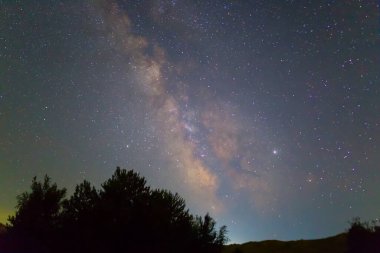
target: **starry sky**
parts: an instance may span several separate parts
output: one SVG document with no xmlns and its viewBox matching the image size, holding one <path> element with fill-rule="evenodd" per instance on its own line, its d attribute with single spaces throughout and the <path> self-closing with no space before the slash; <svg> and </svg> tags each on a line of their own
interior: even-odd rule
<svg viewBox="0 0 380 253">
<path fill-rule="evenodd" d="M 149 185 L 177 192 L 184 197 L 191 212 L 195 214 L 210 212 L 220 225 L 227 224 L 231 242 L 272 239 L 290 240 L 326 237 L 342 232 L 349 227 L 348 221 L 357 215 L 366 220 L 380 218 L 380 51 L 379 2 L 373 0 L 331 1 L 220 0 L 216 1 L 186 0 L 94 0 L 74 1 L 0 0 L 0 223 L 15 210 L 16 196 L 29 188 L 33 176 L 41 177 L 46 174 L 71 193 L 75 185 L 86 179 L 98 187 L 111 176 L 117 166 L 135 170 L 146 177 Z"/>
</svg>

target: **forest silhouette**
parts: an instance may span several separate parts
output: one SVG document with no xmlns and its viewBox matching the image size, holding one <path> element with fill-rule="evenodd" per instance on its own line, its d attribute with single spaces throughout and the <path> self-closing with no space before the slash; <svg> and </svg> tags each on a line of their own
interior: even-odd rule
<svg viewBox="0 0 380 253">
<path fill-rule="evenodd" d="M 348 231 L 347 239 L 348 253 L 380 253 L 380 226 L 379 221 L 372 221 L 372 224 L 365 222 L 361 222 L 358 217 L 353 219 L 350 229 Z"/>
<path fill-rule="evenodd" d="M 227 241 L 225 225 L 217 230 L 215 221 L 208 213 L 204 217 L 192 215 L 186 207 L 185 201 L 178 194 L 174 194 L 167 190 L 153 189 L 147 186 L 145 178 L 131 170 L 127 171 L 118 167 L 110 179 L 103 183 L 100 190 L 95 189 L 90 182 L 85 181 L 75 187 L 75 192 L 69 198 L 65 198 L 66 189 L 61 189 L 46 176 L 42 182 L 37 181 L 36 177 L 32 180 L 31 190 L 18 196 L 18 202 L 15 215 L 10 217 L 6 232 L 0 237 L 0 252 L 7 252 L 110 252 L 191 252 L 212 253 L 220 252 Z"/>
<path fill-rule="evenodd" d="M 74 193 L 66 199 L 66 188 L 61 189 L 46 175 L 41 183 L 34 176 L 29 193 L 25 192 L 17 197 L 16 213 L 8 219 L 9 223 L 5 226 L 0 225 L 0 253 L 27 253 L 94 252 L 143 252 L 181 252 L 188 253 L 192 252 L 207 253 L 229 252 L 229 248 L 223 248 L 228 239 L 226 225 L 217 229 L 215 220 L 208 214 L 201 216 L 192 215 L 186 207 L 185 200 L 178 195 L 166 190 L 152 189 L 147 185 L 145 178 L 132 170 L 120 169 L 118 166 L 112 177 L 104 182 L 99 190 L 86 180 L 76 186 Z M 361 222 L 359 218 L 354 218 L 344 238 L 345 246 L 337 251 L 349 253 L 380 253 L 380 229 L 379 222 Z M 234 252 L 254 252 L 254 250 L 243 251 L 238 245 L 233 247 Z"/>
</svg>

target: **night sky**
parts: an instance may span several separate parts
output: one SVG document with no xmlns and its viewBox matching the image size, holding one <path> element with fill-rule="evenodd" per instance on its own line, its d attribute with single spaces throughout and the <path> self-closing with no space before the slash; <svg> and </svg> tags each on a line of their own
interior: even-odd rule
<svg viewBox="0 0 380 253">
<path fill-rule="evenodd" d="M 46 174 L 71 193 L 75 185 L 86 179 L 98 187 L 111 176 L 117 166 L 138 171 L 152 187 L 164 188 L 180 194 L 186 201 L 191 213 L 200 214 L 210 212 L 220 225 L 227 225 L 231 242 L 271 239 L 287 240 L 325 237 L 342 232 L 349 227 L 348 221 L 357 215 L 366 220 L 380 218 L 380 49 L 379 2 L 374 0 L 362 1 L 276 1 L 272 0 L 196 1 L 185 0 L 107 1 L 39 1 L 35 0 L 15 1 L 0 0 L 0 223 L 15 210 L 16 196 L 29 188 L 33 176 L 41 177 Z"/>
</svg>

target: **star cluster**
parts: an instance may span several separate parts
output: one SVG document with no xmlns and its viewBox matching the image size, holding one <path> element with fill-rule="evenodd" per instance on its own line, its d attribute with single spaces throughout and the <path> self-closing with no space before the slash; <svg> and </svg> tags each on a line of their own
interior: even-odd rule
<svg viewBox="0 0 380 253">
<path fill-rule="evenodd" d="M 14 211 L 16 196 L 27 189 L 33 176 L 49 175 L 60 185 L 72 190 L 81 180 L 86 179 L 98 185 L 112 174 L 116 166 L 134 169 L 146 177 L 152 186 L 169 189 L 182 195 L 193 213 L 210 212 L 220 224 L 227 224 L 232 242 L 269 239 L 292 239 L 324 237 L 344 231 L 352 217 L 359 216 L 365 219 L 378 219 L 380 204 L 379 200 L 380 81 L 379 4 L 375 1 L 188 1 L 179 0 L 114 1 L 51 1 L 45 4 L 38 1 L 5 1 L 0 11 L 0 148 L 0 222 L 6 222 L 6 216 Z"/>
</svg>

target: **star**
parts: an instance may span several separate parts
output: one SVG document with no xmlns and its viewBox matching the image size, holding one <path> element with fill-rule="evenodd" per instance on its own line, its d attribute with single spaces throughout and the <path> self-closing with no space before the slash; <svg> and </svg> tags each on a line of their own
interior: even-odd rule
<svg viewBox="0 0 380 253">
<path fill-rule="evenodd" d="M 1 1 L 0 48 L 1 63 L 0 88 L 0 223 L 5 223 L 14 210 L 14 203 L 21 189 L 27 189 L 33 176 L 48 174 L 60 186 L 72 191 L 81 177 L 96 184 L 109 177 L 117 166 L 138 170 L 154 188 L 169 189 L 180 194 L 194 214 L 211 213 L 221 225 L 237 221 L 230 229 L 231 242 L 272 239 L 274 231 L 279 239 L 317 238 L 345 231 L 345 222 L 355 213 L 363 214 L 363 219 L 371 220 L 380 207 L 380 202 L 374 203 L 372 198 L 379 190 L 380 139 L 379 111 L 380 105 L 379 44 L 377 39 L 379 1 L 350 1 L 350 5 L 342 1 L 181 1 L 175 0 L 139 1 L 100 0 L 96 1 L 29 1 Z M 332 193 L 331 205 L 322 199 L 309 197 Z M 358 201 L 363 205 L 352 205 L 352 212 L 347 212 L 344 204 Z M 279 223 L 273 210 L 283 210 Z M 301 224 L 290 231 L 285 224 Z M 312 206 L 320 206 L 320 212 L 310 212 Z"/>
</svg>

